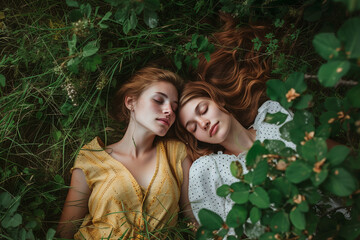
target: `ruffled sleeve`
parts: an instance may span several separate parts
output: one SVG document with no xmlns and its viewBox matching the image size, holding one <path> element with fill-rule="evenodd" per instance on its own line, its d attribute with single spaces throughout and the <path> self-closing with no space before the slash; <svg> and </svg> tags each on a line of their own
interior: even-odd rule
<svg viewBox="0 0 360 240">
<path fill-rule="evenodd" d="M 293 113 L 283 108 L 278 102 L 274 101 L 266 101 L 258 110 L 258 114 L 255 119 L 253 126 L 256 131 L 256 139 L 262 142 L 266 139 L 273 140 L 280 140 L 284 142 L 286 146 L 295 149 L 296 145 L 291 142 L 285 140 L 281 138 L 280 129 L 285 123 L 291 121 L 293 118 Z M 268 113 L 273 114 L 278 112 L 281 112 L 287 115 L 285 122 L 281 124 L 271 124 L 264 121 L 266 116 Z"/>
</svg>

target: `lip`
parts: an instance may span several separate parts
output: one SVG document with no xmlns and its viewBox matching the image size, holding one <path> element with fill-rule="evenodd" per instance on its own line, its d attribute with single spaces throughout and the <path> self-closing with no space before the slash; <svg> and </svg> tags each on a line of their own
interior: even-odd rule
<svg viewBox="0 0 360 240">
<path fill-rule="evenodd" d="M 210 137 L 211 137 L 217 132 L 218 126 L 218 122 L 212 126 L 209 131 Z"/>
<path fill-rule="evenodd" d="M 158 121 L 167 126 L 171 126 L 170 125 L 169 119 L 165 118 L 157 118 Z"/>
</svg>

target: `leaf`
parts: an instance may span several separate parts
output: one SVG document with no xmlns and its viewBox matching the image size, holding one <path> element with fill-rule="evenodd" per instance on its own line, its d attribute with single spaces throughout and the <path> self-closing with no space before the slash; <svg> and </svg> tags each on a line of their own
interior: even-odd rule
<svg viewBox="0 0 360 240">
<path fill-rule="evenodd" d="M 52 228 L 49 228 L 46 235 L 46 240 L 52 240 L 54 237 L 56 232 L 57 231 Z"/>
<path fill-rule="evenodd" d="M 342 163 L 346 158 L 350 151 L 351 150 L 347 147 L 343 145 L 339 145 L 334 147 L 326 154 L 328 162 L 333 166 L 336 166 Z"/>
<path fill-rule="evenodd" d="M 218 196 L 222 197 L 226 197 L 230 192 L 231 189 L 229 185 L 223 184 L 225 185 L 223 185 L 218 188 L 217 188 L 216 192 Z"/>
<path fill-rule="evenodd" d="M 213 236 L 212 231 L 209 230 L 203 226 L 200 226 L 196 233 L 196 239 L 199 240 L 204 240 L 211 239 Z"/>
<path fill-rule="evenodd" d="M 245 223 L 245 222 L 247 218 L 247 208 L 241 205 L 235 204 L 229 212 L 226 219 L 226 224 L 230 227 L 236 228 Z"/>
<path fill-rule="evenodd" d="M 282 193 L 278 190 L 273 188 L 273 189 L 268 190 L 268 194 L 270 199 L 270 202 L 275 204 L 276 207 L 278 207 L 282 206 L 283 202 L 283 197 Z"/>
<path fill-rule="evenodd" d="M 79 7 L 79 3 L 77 1 L 71 0 L 66 0 L 66 4 L 70 7 Z"/>
<path fill-rule="evenodd" d="M 74 9 L 70 11 L 69 14 L 69 18 L 71 22 L 76 22 L 82 18 L 83 16 L 82 12 L 78 9 Z"/>
<path fill-rule="evenodd" d="M 317 138 L 317 137 L 305 142 L 305 144 L 301 146 L 301 156 L 306 160 L 313 164 L 321 160 L 326 157 L 327 150 L 327 146 L 326 141 L 322 138 Z"/>
<path fill-rule="evenodd" d="M 267 88 L 266 92 L 268 97 L 272 100 L 277 101 L 285 108 L 289 108 L 291 105 L 291 103 L 287 102 L 286 97 L 285 97 L 287 92 L 286 89 L 284 82 L 280 81 L 282 80 L 275 79 L 271 79 L 266 82 Z"/>
<path fill-rule="evenodd" d="M 350 68 L 350 64 L 348 61 L 344 61 L 334 60 L 335 61 L 330 61 L 322 65 L 318 71 L 318 77 L 319 81 L 323 86 L 327 87 L 331 87 L 335 85 L 340 79 L 341 77 L 345 76 Z"/>
<path fill-rule="evenodd" d="M 271 231 L 283 233 L 288 232 L 290 228 L 290 224 L 288 214 L 283 211 L 280 211 L 273 216 L 271 220 L 270 227 L 273 230 Z"/>
<path fill-rule="evenodd" d="M 338 38 L 343 42 L 345 43 L 345 52 L 348 58 L 359 58 L 360 56 L 360 30 L 359 28 L 360 24 L 360 20 L 359 16 L 354 18 L 348 19 L 340 28 L 337 33 Z"/>
<path fill-rule="evenodd" d="M 267 113 L 265 118 L 264 121 L 265 122 L 272 124 L 280 125 L 280 124 L 284 123 L 287 118 L 288 115 L 283 113 L 279 111 L 279 112 L 273 114 L 269 113 Z"/>
<path fill-rule="evenodd" d="M 13 200 L 13 201 L 8 211 L 8 214 L 11 215 L 15 213 L 20 205 L 21 199 L 21 197 L 20 196 L 16 196 Z"/>
<path fill-rule="evenodd" d="M 288 179 L 284 177 L 278 177 L 272 182 L 275 188 L 281 192 L 286 198 L 289 198 L 292 191 L 292 185 Z"/>
<path fill-rule="evenodd" d="M 252 146 L 247 153 L 246 158 L 246 165 L 248 166 L 252 166 L 258 161 L 262 158 L 263 155 L 268 153 L 268 152 L 264 146 L 262 146 L 261 142 L 258 140 L 256 140 L 253 144 Z"/>
<path fill-rule="evenodd" d="M 299 183 L 309 178 L 312 171 L 310 167 L 305 163 L 298 160 L 296 161 L 291 163 L 286 169 L 285 173 L 287 180 L 288 178 L 290 182 L 295 183 Z"/>
<path fill-rule="evenodd" d="M 86 46 L 84 46 L 82 55 L 84 56 L 82 57 L 88 57 L 94 55 L 97 51 L 98 53 L 99 47 L 97 46 L 97 42 L 96 40 L 94 41 L 89 42 Z"/>
<path fill-rule="evenodd" d="M 286 146 L 284 142 L 280 140 L 271 140 L 265 139 L 263 143 L 266 149 L 271 153 L 279 154 Z"/>
<path fill-rule="evenodd" d="M 333 168 L 327 179 L 324 183 L 324 187 L 330 192 L 338 196 L 343 197 L 348 196 L 354 192 L 357 189 L 358 185 L 354 177 L 346 170 L 342 168 Z"/>
<path fill-rule="evenodd" d="M 129 19 L 129 25 L 130 29 L 135 29 L 137 25 L 138 22 L 136 14 L 134 11 L 132 11 Z"/>
<path fill-rule="evenodd" d="M 6 83 L 6 79 L 4 75 L 2 74 L 0 74 L 0 87 L 5 87 Z"/>
<path fill-rule="evenodd" d="M 343 105 L 342 100 L 337 97 L 328 97 L 330 98 L 326 98 L 325 101 L 324 105 L 326 109 L 330 111 L 334 111 L 337 112 L 341 110 Z"/>
<path fill-rule="evenodd" d="M 309 107 L 311 103 L 313 96 L 310 94 L 305 94 L 307 95 L 302 95 L 301 97 L 296 99 L 293 105 L 294 108 L 297 109 L 304 109 Z"/>
<path fill-rule="evenodd" d="M 290 212 L 290 219 L 292 223 L 296 228 L 300 230 L 304 230 L 306 226 L 306 222 L 304 213 L 303 213 L 296 207 L 294 207 Z"/>
<path fill-rule="evenodd" d="M 21 223 L 22 225 L 22 216 L 18 213 L 17 213 L 12 216 L 10 215 L 6 215 L 4 219 L 2 220 L 1 225 L 5 228 L 13 228 L 18 227 Z"/>
<path fill-rule="evenodd" d="M 294 88 L 296 92 L 300 94 L 304 92 L 306 90 L 307 86 L 305 82 L 304 81 L 304 74 L 300 72 L 294 72 L 289 75 L 285 82 L 285 86 L 286 90 L 291 90 L 289 89 Z"/>
<path fill-rule="evenodd" d="M 145 3 L 145 8 L 150 10 L 155 11 L 159 10 L 161 5 L 160 4 L 160 0 L 146 0 L 144 1 Z"/>
<path fill-rule="evenodd" d="M 12 197 L 10 193 L 6 192 L 2 192 L 1 194 L 0 192 L 0 204 L 3 208 L 8 209 L 10 206 L 12 202 L 13 197 Z"/>
<path fill-rule="evenodd" d="M 221 228 L 224 222 L 220 216 L 214 212 L 206 209 L 201 209 L 198 214 L 200 221 L 201 225 L 202 225 L 207 229 L 211 231 L 217 230 Z"/>
<path fill-rule="evenodd" d="M 262 234 L 259 239 L 260 240 L 273 240 L 277 239 L 275 237 L 276 233 L 271 232 L 267 232 L 263 234 Z"/>
<path fill-rule="evenodd" d="M 261 161 L 257 163 L 256 167 L 254 168 L 252 182 L 253 185 L 258 185 L 264 182 L 267 176 L 268 168 L 269 165 L 268 164 L 266 160 L 261 160 Z"/>
<path fill-rule="evenodd" d="M 151 11 L 145 10 L 144 13 L 144 20 L 145 24 L 151 28 L 153 28 L 157 27 L 158 23 L 158 16 L 156 12 L 155 11 Z"/>
<path fill-rule="evenodd" d="M 245 184 L 247 183 L 239 182 L 238 182 L 231 184 L 231 186 L 230 186 L 233 191 L 230 196 L 230 197 L 234 202 L 239 204 L 243 204 L 247 202 L 249 198 L 249 185 Z"/>
<path fill-rule="evenodd" d="M 76 48 L 77 38 L 76 34 L 73 34 L 72 37 L 72 39 L 68 41 L 69 55 L 69 56 L 73 55 L 76 51 Z"/>
<path fill-rule="evenodd" d="M 336 37 L 334 33 L 321 33 L 316 35 L 312 42 L 315 49 L 318 54 L 326 60 L 335 59 L 339 56 L 339 52 L 342 46 L 341 43 Z"/>
<path fill-rule="evenodd" d="M 346 94 L 346 99 L 352 106 L 353 107 L 360 108 L 360 97 L 359 99 L 360 93 L 360 84 L 358 84 L 358 85 L 349 90 Z"/>
<path fill-rule="evenodd" d="M 253 193 L 250 194 L 249 199 L 252 204 L 259 208 L 264 209 L 268 208 L 270 206 L 270 202 L 269 197 L 266 191 L 261 187 L 256 187 Z"/>
<path fill-rule="evenodd" d="M 328 175 L 328 170 L 326 169 L 322 169 L 319 173 L 313 172 L 310 178 L 314 186 L 318 187 L 318 186 L 324 182 Z"/>
<path fill-rule="evenodd" d="M 103 63 L 102 62 L 101 56 L 98 54 L 96 54 L 89 57 L 85 58 L 83 62 L 84 66 L 85 69 L 91 71 L 91 72 L 95 72 L 97 69 L 99 64 Z"/>
<path fill-rule="evenodd" d="M 256 207 L 252 207 L 252 209 L 250 211 L 250 219 L 252 223 L 255 223 L 259 221 L 261 217 L 261 211 L 260 209 Z"/>
</svg>

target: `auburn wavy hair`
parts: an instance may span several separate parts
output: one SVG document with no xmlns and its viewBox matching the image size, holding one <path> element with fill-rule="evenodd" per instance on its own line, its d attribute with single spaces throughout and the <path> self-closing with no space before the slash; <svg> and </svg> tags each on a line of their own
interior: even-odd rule
<svg viewBox="0 0 360 240">
<path fill-rule="evenodd" d="M 221 31 L 213 34 L 209 39 L 216 48 L 212 54 L 209 62 L 202 56 L 200 59 L 196 73 L 198 82 L 205 82 L 209 84 L 201 84 L 197 87 L 192 83 L 185 85 L 182 96 L 180 99 L 180 108 L 191 99 L 206 93 L 214 93 L 214 95 L 208 94 L 208 97 L 215 101 L 221 109 L 230 113 L 246 128 L 250 127 L 253 123 L 260 105 L 267 100 L 266 93 L 266 82 L 270 77 L 271 58 L 266 53 L 263 45 L 255 50 L 252 40 L 257 38 L 263 42 L 269 42 L 265 37 L 267 26 L 251 25 L 246 25 L 238 27 L 233 17 L 227 14 L 220 14 L 220 18 L 224 23 L 223 27 Z M 177 123 L 176 131 L 179 138 L 183 141 L 188 144 L 188 154 L 191 159 L 194 160 L 201 156 L 215 151 L 221 149 L 221 147 L 198 142 L 193 136 Z"/>
</svg>

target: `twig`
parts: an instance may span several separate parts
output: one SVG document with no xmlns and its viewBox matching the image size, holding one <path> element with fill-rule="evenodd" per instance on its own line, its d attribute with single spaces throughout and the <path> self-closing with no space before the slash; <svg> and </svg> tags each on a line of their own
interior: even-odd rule
<svg viewBox="0 0 360 240">
<path fill-rule="evenodd" d="M 334 87 L 336 88 L 337 87 L 340 85 L 355 86 L 359 83 L 358 82 L 353 80 L 346 80 L 340 79 Z M 305 74 L 305 79 L 318 79 L 318 76 L 317 75 L 313 75 Z"/>
</svg>

